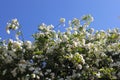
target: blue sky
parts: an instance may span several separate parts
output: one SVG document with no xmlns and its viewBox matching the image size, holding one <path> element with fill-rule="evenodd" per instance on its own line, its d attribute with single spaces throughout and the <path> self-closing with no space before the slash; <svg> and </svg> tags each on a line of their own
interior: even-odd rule
<svg viewBox="0 0 120 80">
<path fill-rule="evenodd" d="M 87 14 L 91 14 L 94 18 L 95 19 L 93 23 L 89 26 L 95 28 L 95 30 L 101 30 L 101 29 L 105 30 L 110 28 L 120 27 L 120 0 L 0 0 L 0 37 L 1 35 L 3 39 L 9 38 L 10 37 L 6 32 L 5 30 L 6 24 L 8 21 L 14 18 L 17 18 L 22 26 L 24 36 L 26 40 L 30 40 L 32 39 L 31 35 L 36 32 L 39 24 L 43 23 L 56 25 L 59 23 L 59 19 L 62 17 L 66 18 L 66 20 L 70 20 L 74 18 L 74 17 L 78 18 L 82 18 L 80 17 Z"/>
</svg>

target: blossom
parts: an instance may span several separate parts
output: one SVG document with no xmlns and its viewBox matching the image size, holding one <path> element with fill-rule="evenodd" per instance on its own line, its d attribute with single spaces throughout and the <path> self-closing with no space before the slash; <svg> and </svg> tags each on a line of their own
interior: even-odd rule
<svg viewBox="0 0 120 80">
<path fill-rule="evenodd" d="M 14 68 L 12 72 L 11 70 L 11 72 L 14 78 L 15 76 L 16 78 L 17 73 L 16 69 L 17 71 L 17 68 L 15 68 L 15 70 Z"/>
<path fill-rule="evenodd" d="M 6 28 L 6 31 L 9 35 L 10 33 L 10 32 L 9 28 Z"/>
<path fill-rule="evenodd" d="M 94 47 L 94 44 L 92 43 L 88 43 L 87 45 L 86 43 L 86 48 L 88 48 L 89 49 Z"/>
<path fill-rule="evenodd" d="M 29 70 L 32 71 L 36 68 L 33 67 L 30 67 Z"/>
<path fill-rule="evenodd" d="M 65 23 L 65 18 L 60 18 L 60 23 Z"/>
<path fill-rule="evenodd" d="M 73 46 L 77 47 L 81 46 L 80 42 L 78 41 L 73 41 Z"/>
<path fill-rule="evenodd" d="M 80 64 L 78 64 L 76 68 L 80 70 L 82 69 L 82 65 Z"/>
<path fill-rule="evenodd" d="M 94 18 L 89 14 L 90 15 L 86 15 L 82 16 L 82 20 L 86 20 L 89 24 L 89 22 L 93 22 L 94 20 Z"/>
<path fill-rule="evenodd" d="M 31 77 L 34 78 L 36 77 L 36 74 L 31 74 Z"/>
<path fill-rule="evenodd" d="M 119 35 L 120 33 L 118 29 L 114 29 L 107 31 L 96 31 L 95 32 L 93 28 L 88 28 L 89 24 L 94 19 L 89 15 L 88 15 L 83 17 L 83 18 L 85 22 L 84 25 L 80 24 L 81 19 L 80 21 L 78 18 L 74 18 L 70 23 L 69 21 L 69 26 L 65 32 L 55 31 L 53 25 L 48 25 L 44 24 L 44 23 L 39 26 L 39 32 L 38 32 L 33 35 L 34 39 L 34 41 L 30 41 L 30 40 L 23 41 L 18 38 L 19 35 L 15 35 L 16 39 L 0 40 L 0 70 L 3 74 L 0 74 L 0 79 L 4 80 L 7 76 L 8 77 L 12 80 L 13 77 L 17 78 L 18 80 L 22 79 L 23 80 L 32 80 L 32 78 L 36 79 L 40 79 L 45 80 L 43 79 L 56 80 L 69 80 L 73 79 L 73 80 L 77 79 L 81 79 L 85 80 L 93 78 L 94 79 L 100 78 L 105 79 L 115 79 L 119 79 L 119 75 L 120 75 L 119 71 L 120 61 L 119 62 L 120 55 L 119 57 L 120 49 L 120 39 Z M 6 30 L 9 34 L 11 30 L 18 30 L 20 26 L 17 19 L 12 19 L 7 25 Z M 65 23 L 65 19 L 63 18 L 60 23 L 61 24 Z M 11 75 L 11 77 L 8 76 Z"/>
<path fill-rule="evenodd" d="M 69 39 L 67 35 L 63 34 L 63 40 L 62 38 L 63 42 L 64 42 L 68 40 Z"/>
<path fill-rule="evenodd" d="M 49 73 L 51 72 L 51 69 L 49 69 L 45 70 Z"/>
<path fill-rule="evenodd" d="M 15 18 L 16 19 L 12 19 L 11 22 L 7 23 L 6 31 L 9 35 L 10 34 L 10 30 L 17 30 L 19 27 L 19 23 L 17 19 Z"/>
<path fill-rule="evenodd" d="M 14 41 L 12 44 L 13 49 L 18 49 L 16 48 L 22 49 L 22 43 L 17 41 Z"/>
<path fill-rule="evenodd" d="M 90 33 L 93 33 L 94 31 L 94 29 L 92 27 L 90 30 Z"/>
<path fill-rule="evenodd" d="M 27 49 L 31 49 L 32 47 L 32 42 L 30 41 L 25 41 L 24 43 L 27 48 Z"/>
<path fill-rule="evenodd" d="M 53 29 L 55 27 L 52 25 L 48 25 L 47 28 L 49 29 Z"/>
<path fill-rule="evenodd" d="M 76 18 L 75 17 L 72 21 L 72 24 L 76 26 L 73 27 L 79 26 L 77 25 L 80 25 L 80 20 Z"/>
<path fill-rule="evenodd" d="M 82 39 L 82 43 L 84 47 L 85 45 L 85 39 Z"/>
</svg>

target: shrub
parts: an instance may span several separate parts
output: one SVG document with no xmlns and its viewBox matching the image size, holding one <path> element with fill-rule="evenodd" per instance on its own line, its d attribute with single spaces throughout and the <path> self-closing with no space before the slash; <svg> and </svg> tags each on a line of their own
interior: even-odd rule
<svg viewBox="0 0 120 80">
<path fill-rule="evenodd" d="M 104 80 L 109 79 L 107 80 L 114 79 L 120 79 L 120 34 L 119 29 L 116 28 L 111 30 L 105 31 L 102 30 L 98 31 L 94 31 L 94 29 L 88 27 L 93 20 L 93 16 L 92 18 L 91 15 L 88 15 L 84 16 L 80 19 L 74 18 L 71 22 L 70 20 L 67 28 L 65 32 L 55 31 L 55 29 L 53 25 L 47 25 L 43 23 L 38 28 L 38 32 L 34 34 L 33 35 L 34 41 L 25 41 L 22 33 L 20 30 L 21 27 L 17 19 L 14 19 L 7 24 L 7 26 L 6 30 L 9 35 L 11 31 L 16 31 L 16 40 L 14 39 L 2 40 L 1 38 L 0 45 L 0 79 L 3 80 L 56 80 L 93 80 L 102 79 Z M 61 26 L 62 27 L 65 23 L 65 19 L 61 17 L 59 26 Z M 18 39 L 21 35 L 22 39 Z"/>
</svg>

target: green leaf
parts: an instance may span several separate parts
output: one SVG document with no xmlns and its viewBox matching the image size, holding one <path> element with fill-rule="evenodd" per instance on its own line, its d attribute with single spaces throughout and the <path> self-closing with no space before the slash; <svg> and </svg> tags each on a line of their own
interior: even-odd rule
<svg viewBox="0 0 120 80">
<path fill-rule="evenodd" d="M 39 55 L 43 53 L 43 51 L 37 51 L 33 53 Z"/>
</svg>

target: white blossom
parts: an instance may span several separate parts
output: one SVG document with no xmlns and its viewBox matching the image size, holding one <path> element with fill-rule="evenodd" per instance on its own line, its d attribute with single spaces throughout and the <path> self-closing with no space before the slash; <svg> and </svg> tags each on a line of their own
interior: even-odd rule
<svg viewBox="0 0 120 80">
<path fill-rule="evenodd" d="M 73 27 L 79 26 L 77 25 L 80 25 L 80 20 L 76 18 L 75 18 L 72 20 L 72 24 L 76 26 Z M 75 30 L 76 30 L 76 29 L 75 28 Z"/>
<path fill-rule="evenodd" d="M 8 29 L 6 29 L 6 31 L 9 35 L 10 34 L 10 30 Z"/>
<path fill-rule="evenodd" d="M 82 69 L 82 65 L 80 64 L 78 64 L 76 68 L 80 70 Z"/>
<path fill-rule="evenodd" d="M 18 42 L 19 41 L 14 41 L 12 45 L 13 47 L 13 49 L 18 49 L 16 48 L 22 49 L 21 45 L 22 47 L 22 43 Z"/>
<path fill-rule="evenodd" d="M 49 73 L 51 72 L 51 69 L 49 69 L 45 70 Z"/>
<path fill-rule="evenodd" d="M 27 49 L 31 49 L 32 47 L 32 42 L 30 41 L 25 41 L 25 43 L 24 43 L 27 47 Z"/>
<path fill-rule="evenodd" d="M 9 73 L 12 77 L 16 77 L 15 78 L 19 76 L 21 78 L 17 78 L 17 80 L 28 80 L 32 78 L 40 80 L 38 79 L 55 80 L 53 79 L 62 80 L 68 80 L 80 78 L 81 79 L 84 77 L 88 78 L 90 74 L 90 78 L 94 77 L 95 78 L 103 78 L 103 80 L 105 75 L 109 78 L 115 77 L 115 79 L 119 79 L 120 74 L 119 71 L 117 71 L 120 66 L 119 56 L 120 50 L 120 33 L 118 29 L 114 29 L 106 31 L 103 30 L 94 32 L 94 28 L 88 28 L 86 27 L 90 25 L 88 24 L 94 20 L 91 16 L 92 15 L 83 16 L 85 23 L 82 23 L 83 25 L 80 24 L 80 20 L 76 18 L 73 19 L 69 24 L 67 31 L 63 32 L 59 32 L 61 31 L 56 32 L 53 25 L 48 25 L 44 24 L 44 23 L 39 26 L 39 32 L 36 33 L 32 36 L 36 39 L 34 41 L 30 41 L 30 40 L 23 41 L 18 38 L 19 35 L 15 35 L 16 39 L 0 40 L 0 59 L 2 64 L 0 64 L 2 74 L 0 74 L 0 78 L 3 77 L 8 77 Z M 9 35 L 11 30 L 18 30 L 20 26 L 19 27 L 19 23 L 17 19 L 12 19 L 7 25 L 6 30 Z M 60 25 L 65 23 L 65 19 L 61 17 L 59 26 Z M 91 69 L 93 74 L 91 76 Z M 89 72 L 89 75 L 85 75 L 83 74 L 88 74 Z M 22 75 L 17 75 L 20 73 Z M 8 69 L 6 68 L 8 65 Z M 102 64 L 99 63 L 102 62 Z M 56 70 L 59 69 L 61 70 Z"/>
<path fill-rule="evenodd" d="M 32 74 L 31 77 L 34 78 L 36 77 L 36 74 Z"/>
<path fill-rule="evenodd" d="M 82 39 L 82 43 L 84 47 L 85 45 L 85 39 Z"/>
<path fill-rule="evenodd" d="M 101 73 L 99 72 L 95 75 L 99 78 L 101 75 Z"/>
<path fill-rule="evenodd" d="M 17 19 L 15 18 L 16 19 L 12 19 L 11 22 L 7 23 L 6 31 L 9 35 L 10 34 L 10 30 L 17 30 L 19 27 L 19 23 Z"/>
<path fill-rule="evenodd" d="M 15 76 L 16 78 L 17 72 L 16 70 L 18 69 L 16 68 L 11 71 L 11 72 L 14 78 Z"/>
<path fill-rule="evenodd" d="M 33 67 L 30 67 L 29 70 L 32 71 L 36 68 Z"/>
<path fill-rule="evenodd" d="M 69 39 L 67 35 L 63 34 L 63 42 L 67 41 Z"/>
<path fill-rule="evenodd" d="M 60 23 L 65 23 L 65 18 L 60 18 Z"/>
</svg>

